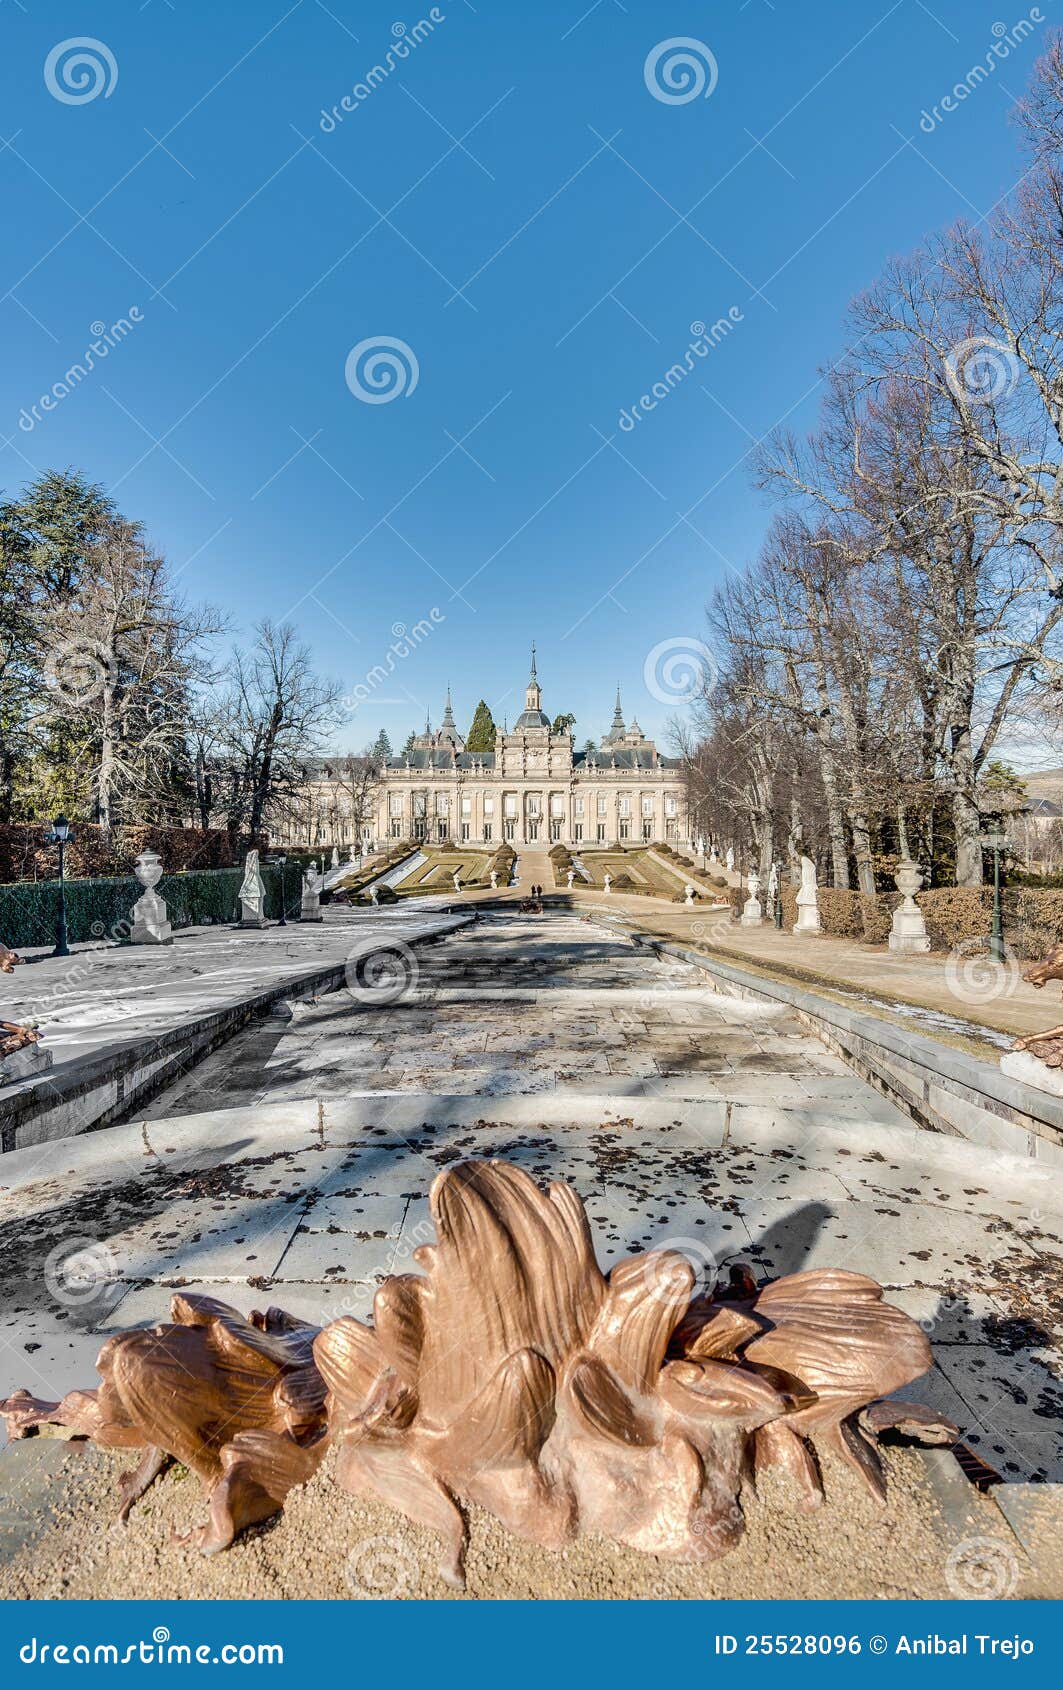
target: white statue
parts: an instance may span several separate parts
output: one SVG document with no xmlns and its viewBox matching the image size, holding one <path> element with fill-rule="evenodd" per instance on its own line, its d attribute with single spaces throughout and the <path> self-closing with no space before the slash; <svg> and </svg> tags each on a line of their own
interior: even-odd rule
<svg viewBox="0 0 1063 1690">
<path fill-rule="evenodd" d="M 567 887 L 571 892 L 574 882 L 574 870 L 570 868 L 567 872 Z"/>
<path fill-rule="evenodd" d="M 898 864 L 894 877 L 897 888 L 903 895 L 903 901 L 894 912 L 888 943 L 890 950 L 903 954 L 921 954 L 930 951 L 930 941 L 923 914 L 915 900 L 915 895 L 922 888 L 923 878 L 917 864 L 909 859 L 902 859 Z"/>
<path fill-rule="evenodd" d="M 303 877 L 302 885 L 300 921 L 319 922 L 323 920 L 320 908 L 320 895 L 323 883 L 315 858 Z"/>
<path fill-rule="evenodd" d="M 725 862 L 728 873 L 734 873 L 735 857 L 733 848 L 729 846 L 726 853 Z"/>
<path fill-rule="evenodd" d="M 607 895 L 610 894 L 612 878 L 611 874 L 606 870 L 604 877 L 604 891 Z"/>
<path fill-rule="evenodd" d="M 695 889 L 692 885 L 688 883 L 685 888 L 685 903 L 688 907 L 693 906 L 695 899 Z"/>
<path fill-rule="evenodd" d="M 715 842 L 713 842 L 709 861 L 711 866 L 719 866 L 720 862 L 717 847 Z"/>
<path fill-rule="evenodd" d="M 773 861 L 770 868 L 767 886 L 767 899 L 769 907 L 773 909 L 774 907 L 779 887 L 779 869 L 777 864 Z"/>
<path fill-rule="evenodd" d="M 453 884 L 455 893 L 460 893 L 461 887 L 459 872 L 456 868 L 452 873 Z"/>
<path fill-rule="evenodd" d="M 811 859 L 803 855 L 800 860 L 801 864 L 801 881 L 796 900 L 798 909 L 797 920 L 793 929 L 794 934 L 813 935 L 822 933 L 818 907 L 816 869 Z"/>
<path fill-rule="evenodd" d="M 760 877 L 754 873 L 749 876 L 748 884 L 749 888 L 749 895 L 743 907 L 741 922 L 742 926 L 758 926 L 762 924 L 763 916 L 763 909 L 758 896 L 761 883 Z"/>
<path fill-rule="evenodd" d="M 144 891 L 131 910 L 132 919 L 131 942 L 135 944 L 172 944 L 172 928 L 167 918 L 167 906 L 155 888 L 163 872 L 161 860 L 155 851 L 144 850 L 135 862 L 134 871 Z"/>
<path fill-rule="evenodd" d="M 491 889 L 493 890 L 497 889 L 498 877 L 497 872 L 492 868 L 490 875 L 490 881 Z"/>
<path fill-rule="evenodd" d="M 241 909 L 240 926 L 261 928 L 267 926 L 265 911 L 266 890 L 259 864 L 259 850 L 253 847 L 246 855 L 244 879 L 239 890 Z"/>
<path fill-rule="evenodd" d="M 339 866 L 339 855 L 338 848 L 334 845 L 332 849 L 331 858 L 331 866 L 333 870 Z"/>
<path fill-rule="evenodd" d="M 378 888 L 375 882 L 369 889 L 369 894 L 371 902 L 374 907 L 378 907 L 379 901 Z"/>
</svg>

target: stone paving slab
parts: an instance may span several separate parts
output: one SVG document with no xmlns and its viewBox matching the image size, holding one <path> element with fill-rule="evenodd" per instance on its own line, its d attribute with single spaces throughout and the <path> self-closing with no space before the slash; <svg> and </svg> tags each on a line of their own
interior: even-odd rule
<svg viewBox="0 0 1063 1690">
<path fill-rule="evenodd" d="M 437 1172 L 463 1158 L 489 1154 L 520 1162 L 537 1180 L 568 1179 L 586 1202 L 603 1264 L 664 1244 L 687 1252 L 703 1283 L 739 1259 L 763 1273 L 829 1264 L 874 1273 L 926 1323 L 938 1350 L 934 1370 L 911 1394 L 947 1406 L 1010 1479 L 1063 1477 L 1058 1377 L 1063 1209 L 1051 1169 L 924 1131 L 835 1057 L 785 1008 L 706 994 L 688 964 L 657 961 L 622 936 L 559 917 L 534 926 L 494 917 L 426 952 L 420 982 L 408 1000 L 371 1006 L 342 995 L 296 1006 L 291 1020 L 249 1028 L 122 1126 L 6 1155 L 0 1165 L 0 1391 L 25 1383 L 44 1396 L 91 1380 L 94 1352 L 107 1332 L 164 1318 L 174 1285 L 198 1286 L 244 1310 L 273 1302 L 318 1321 L 370 1311 L 373 1289 L 389 1272 L 412 1270 L 414 1250 L 432 1238 L 427 1193 Z M 102 1284 L 75 1305 L 54 1257 L 86 1243 L 100 1253 Z M 494 980 L 488 996 L 436 999 L 434 979 L 471 969 Z M 519 983 L 538 946 L 547 951 L 549 985 L 528 994 Z M 751 1065 L 740 1072 L 707 1075 L 695 1060 L 702 1048 Z M 638 1071 L 682 1051 L 695 1059 L 663 1076 Z M 472 1066 L 480 1040 L 501 1064 Z"/>
</svg>

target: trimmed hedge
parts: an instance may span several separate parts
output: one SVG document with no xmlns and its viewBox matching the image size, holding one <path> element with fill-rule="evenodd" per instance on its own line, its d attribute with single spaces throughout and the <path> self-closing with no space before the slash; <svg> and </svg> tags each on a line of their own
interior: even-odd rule
<svg viewBox="0 0 1063 1690">
<path fill-rule="evenodd" d="M 66 880 L 68 937 L 71 944 L 94 940 L 129 941 L 132 907 L 143 891 L 135 876 Z M 194 925 L 235 923 L 239 918 L 239 891 L 244 871 L 240 868 L 163 875 L 156 889 L 167 904 L 168 919 L 175 930 Z M 0 884 L 0 939 L 14 950 L 53 945 L 59 913 L 59 882 L 53 880 Z M 277 920 L 281 911 L 281 870 L 264 864 L 260 870 L 266 887 L 266 915 Z M 287 919 L 297 919 L 301 900 L 301 872 L 289 866 L 285 880 Z"/>
<path fill-rule="evenodd" d="M 1020 961 L 1037 961 L 1063 940 L 1063 890 L 1016 887 L 1002 891 L 1005 944 Z M 993 888 L 936 888 L 920 892 L 916 900 L 925 917 L 932 951 L 945 954 L 961 944 L 988 938 L 992 920 Z M 859 892 L 820 886 L 818 893 L 820 919 L 824 933 L 873 945 L 886 945 L 890 931 L 893 911 L 902 901 L 899 893 L 873 897 Z M 790 931 L 797 919 L 796 889 L 784 881 L 781 889 L 784 931 Z M 732 887 L 730 898 L 732 909 L 740 916 L 748 891 Z M 771 921 L 773 912 L 765 904 L 765 918 Z"/>
<path fill-rule="evenodd" d="M 138 824 L 118 827 L 106 833 L 95 825 L 73 821 L 74 840 L 66 852 L 66 867 L 72 879 L 100 876 L 116 878 L 131 874 L 137 857 L 146 849 L 156 850 L 168 872 L 242 867 L 247 850 L 254 845 L 264 854 L 268 844 L 264 833 L 251 838 L 234 838 L 224 831 Z M 24 824 L 0 824 L 0 883 L 51 878 L 56 872 L 56 848 L 43 842 L 51 823 L 42 821 Z"/>
</svg>

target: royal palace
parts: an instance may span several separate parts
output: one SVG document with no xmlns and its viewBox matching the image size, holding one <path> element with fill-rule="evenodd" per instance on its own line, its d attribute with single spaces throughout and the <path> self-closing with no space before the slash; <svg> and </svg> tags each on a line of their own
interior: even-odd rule
<svg viewBox="0 0 1063 1690">
<path fill-rule="evenodd" d="M 523 709 L 511 730 L 499 729 L 493 752 L 470 752 L 456 724 L 449 689 L 440 726 L 415 737 L 408 751 L 379 764 L 361 830 L 361 850 L 399 840 L 433 843 L 556 843 L 613 846 L 629 842 L 666 841 L 681 846 L 687 839 L 685 784 L 679 760 L 662 756 L 634 720 L 625 724 L 618 690 L 612 724 L 596 751 L 575 750 L 571 732 L 555 732 L 543 707 L 534 649 Z M 347 832 L 334 824 L 338 805 L 328 797 L 334 769 L 326 760 L 316 775 L 318 826 L 312 844 L 332 844 L 336 830 L 347 840 Z M 335 764 L 335 785 L 344 784 L 339 762 Z"/>
</svg>

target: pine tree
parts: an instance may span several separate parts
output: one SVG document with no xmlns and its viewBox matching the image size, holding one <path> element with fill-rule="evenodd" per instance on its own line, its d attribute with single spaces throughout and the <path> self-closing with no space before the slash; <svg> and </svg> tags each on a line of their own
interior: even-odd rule
<svg viewBox="0 0 1063 1690">
<path fill-rule="evenodd" d="M 414 742 L 416 737 L 415 733 L 412 730 L 408 735 L 400 753 L 401 756 L 406 757 L 414 750 L 415 746 Z"/>
<path fill-rule="evenodd" d="M 382 762 L 392 757 L 393 753 L 391 743 L 386 730 L 382 728 L 372 748 L 371 754 L 375 762 Z"/>
<path fill-rule="evenodd" d="M 495 746 L 497 730 L 490 709 L 482 698 L 477 705 L 469 732 L 466 739 L 466 749 L 470 752 L 483 754 L 493 752 Z"/>
</svg>

